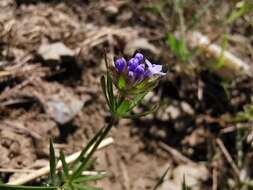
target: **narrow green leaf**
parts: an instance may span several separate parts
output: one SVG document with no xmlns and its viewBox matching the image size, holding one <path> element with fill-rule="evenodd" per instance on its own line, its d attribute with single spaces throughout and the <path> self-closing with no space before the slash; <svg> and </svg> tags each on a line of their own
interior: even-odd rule
<svg viewBox="0 0 253 190">
<path fill-rule="evenodd" d="M 110 111 L 112 107 L 112 105 L 110 103 L 107 92 L 106 87 L 106 81 L 105 76 L 102 76 L 100 82 L 101 82 L 101 86 L 106 100 L 108 107 L 109 105 Z"/>
<path fill-rule="evenodd" d="M 73 166 L 74 168 L 78 168 L 75 166 L 78 165 L 83 159 L 88 150 L 92 147 L 101 135 L 103 133 L 104 129 L 105 128 L 101 128 L 96 134 L 88 143 L 84 149 L 82 151 L 76 160 L 74 161 Z"/>
<path fill-rule="evenodd" d="M 64 175 L 67 177 L 69 176 L 69 171 L 68 166 L 66 162 L 65 156 L 62 150 L 60 152 L 60 159 L 62 163 Z"/>
<path fill-rule="evenodd" d="M 0 190 L 57 190 L 58 187 L 37 187 L 27 186 L 23 186 L 9 185 L 1 184 L 0 186 Z"/>
<path fill-rule="evenodd" d="M 86 170 L 92 166 L 96 161 L 96 159 L 92 159 L 82 162 L 81 163 L 78 167 L 73 173 L 71 177 L 74 181 L 77 177 L 81 176 L 82 172 Z"/>
<path fill-rule="evenodd" d="M 129 110 L 131 104 L 130 103 L 128 100 L 124 100 L 118 107 L 116 112 L 118 116 L 123 116 L 127 114 Z"/>
<path fill-rule="evenodd" d="M 227 23 L 230 24 L 231 24 L 237 20 L 237 19 L 250 12 L 250 10 L 251 12 L 253 8 L 253 4 L 252 0 L 244 0 L 241 5 L 240 8 L 232 12 L 228 19 L 227 18 Z"/>
<path fill-rule="evenodd" d="M 107 175 L 103 174 L 96 174 L 98 175 L 83 176 L 81 176 L 73 180 L 74 183 L 79 183 L 83 182 L 94 181 L 102 179 Z"/>
<path fill-rule="evenodd" d="M 50 137 L 50 146 L 49 150 L 50 154 L 50 182 L 52 185 L 56 185 L 57 180 L 56 177 L 56 160 L 54 148 L 52 139 Z"/>
<path fill-rule="evenodd" d="M 134 118 L 138 118 L 143 117 L 149 114 L 153 113 L 157 111 L 160 105 L 158 104 L 157 104 L 153 106 L 148 110 L 149 111 L 143 112 L 139 114 L 127 115 L 123 117 L 125 118 L 129 118 L 133 119 Z"/>
<path fill-rule="evenodd" d="M 154 190 L 156 190 L 164 181 L 165 177 L 168 172 L 170 167 L 168 167 L 163 174 L 159 179 L 157 183 L 153 189 Z"/>
<path fill-rule="evenodd" d="M 185 177 L 184 175 L 182 186 L 182 190 L 189 190 L 189 189 L 186 184 L 185 181 Z"/>
<path fill-rule="evenodd" d="M 177 47 L 178 49 L 177 45 L 177 41 L 173 34 L 169 33 L 168 32 L 167 42 L 172 52 L 175 53 L 177 52 Z"/>
<path fill-rule="evenodd" d="M 107 73 L 107 83 L 106 88 L 107 86 L 107 92 L 110 104 L 112 109 L 111 111 L 114 112 L 115 110 L 115 101 L 113 91 L 113 84 L 112 79 L 109 73 Z"/>
<path fill-rule="evenodd" d="M 223 39 L 222 46 L 222 51 L 216 63 L 214 64 L 213 65 L 211 69 L 216 70 L 218 70 L 225 66 L 225 64 L 224 53 L 227 48 L 228 44 L 228 38 L 227 34 L 225 34 Z"/>
<path fill-rule="evenodd" d="M 190 57 L 190 53 L 188 52 L 186 44 L 184 40 L 180 40 L 176 39 L 176 38 L 172 33 L 168 33 L 167 39 L 167 43 L 172 53 L 177 57 L 184 61 L 188 60 Z"/>
<path fill-rule="evenodd" d="M 129 109 L 131 110 L 140 103 L 147 94 L 149 92 L 145 92 L 141 94 L 135 96 L 134 98 L 131 102 L 130 108 Z"/>
</svg>

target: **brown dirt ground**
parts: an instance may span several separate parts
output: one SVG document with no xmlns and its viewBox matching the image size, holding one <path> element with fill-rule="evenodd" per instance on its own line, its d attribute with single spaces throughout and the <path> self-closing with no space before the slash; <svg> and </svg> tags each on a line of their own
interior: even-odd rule
<svg viewBox="0 0 253 190">
<path fill-rule="evenodd" d="M 228 133 L 222 133 L 223 129 L 229 126 L 233 128 L 234 124 L 227 121 L 226 117 L 233 118 L 237 112 L 242 110 L 244 105 L 251 103 L 252 81 L 247 77 L 239 77 L 232 81 L 228 89 L 230 96 L 228 97 L 221 83 L 221 78 L 205 69 L 194 68 L 190 69 L 185 65 L 177 66 L 175 57 L 170 53 L 165 41 L 167 31 L 178 31 L 176 16 L 173 12 L 171 6 L 165 7 L 168 20 L 163 20 L 160 14 L 149 10 L 149 6 L 159 1 L 134 1 L 126 0 L 118 1 L 114 0 L 106 1 L 61 1 L 1 0 L 0 5 L 0 113 L 0 168 L 11 169 L 37 168 L 43 166 L 48 158 L 48 138 L 53 135 L 58 152 L 61 147 L 68 154 L 79 151 L 85 144 L 108 120 L 109 116 L 99 83 L 100 78 L 105 71 L 103 59 L 104 47 L 113 55 L 123 54 L 130 56 L 133 50 L 138 49 L 146 54 L 156 62 L 161 62 L 169 68 L 169 75 L 162 80 L 159 88 L 146 98 L 144 103 L 137 111 L 145 110 L 149 102 L 163 101 L 163 105 L 157 113 L 140 119 L 120 121 L 117 127 L 111 131 L 110 136 L 114 138 L 115 143 L 97 153 L 98 161 L 96 169 L 105 170 L 109 173 L 109 177 L 97 183 L 105 189 L 117 190 L 121 189 L 132 190 L 152 189 L 166 168 L 170 168 L 166 181 L 160 189 L 177 189 L 180 173 L 196 169 L 192 182 L 197 181 L 196 189 L 212 189 L 214 183 L 213 170 L 217 172 L 218 186 L 227 188 L 226 183 L 223 187 L 223 179 L 229 177 L 234 178 L 230 166 L 216 145 L 217 138 L 221 139 L 234 157 L 236 135 L 234 130 Z M 252 40 L 252 25 L 247 24 L 247 20 L 242 19 L 229 28 L 223 27 L 222 20 L 228 13 L 233 5 L 223 1 L 214 1 L 213 5 L 201 19 L 196 28 L 218 42 L 222 42 L 222 32 L 229 30 L 229 34 L 246 39 L 244 45 L 239 45 L 237 41 L 229 41 L 229 47 L 231 51 L 248 62 L 253 61 Z M 43 60 L 38 50 L 42 44 L 48 44 L 60 41 L 73 51 L 74 56 L 62 57 L 55 61 Z M 52 106 L 52 101 L 60 101 L 74 107 L 70 114 L 72 119 L 62 123 L 57 120 L 61 115 L 55 116 Z M 191 19 L 192 15 L 200 6 L 196 2 L 186 6 L 185 13 L 186 22 Z M 5 172 L 0 172 L 2 177 L 5 181 L 19 177 L 19 172 L 13 175 Z M 197 61 L 200 65 L 206 60 L 200 57 Z M 173 154 L 176 149 L 184 155 Z M 223 13 L 216 7 L 224 7 Z M 200 90 L 204 98 L 198 97 Z"/>
</svg>

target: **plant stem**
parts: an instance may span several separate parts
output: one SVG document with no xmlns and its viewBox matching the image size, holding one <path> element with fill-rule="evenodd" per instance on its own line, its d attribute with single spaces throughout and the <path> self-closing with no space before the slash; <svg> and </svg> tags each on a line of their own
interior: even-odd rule
<svg viewBox="0 0 253 190">
<path fill-rule="evenodd" d="M 76 173 L 71 176 L 70 182 L 70 184 L 73 179 L 74 179 L 82 172 L 85 167 L 87 162 L 88 162 L 95 152 L 102 141 L 107 135 L 113 126 L 116 121 L 116 118 L 114 117 L 112 117 L 110 121 L 106 127 L 105 126 L 102 133 L 97 140 L 94 145 L 89 152 L 85 157 L 83 161 L 81 166 L 78 169 Z"/>
<path fill-rule="evenodd" d="M 86 159 L 89 160 L 94 153 L 95 152 L 102 141 L 107 135 L 113 126 L 116 121 L 116 120 L 113 116 L 110 121 L 106 127 L 105 127 L 103 132 L 99 138 L 96 142 L 94 146 L 93 146 L 91 150 L 88 154 L 85 159 L 86 161 Z"/>
</svg>

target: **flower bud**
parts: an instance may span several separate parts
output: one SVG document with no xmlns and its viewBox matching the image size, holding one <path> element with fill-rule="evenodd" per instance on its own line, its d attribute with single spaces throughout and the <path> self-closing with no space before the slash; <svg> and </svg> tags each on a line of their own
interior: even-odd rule
<svg viewBox="0 0 253 190">
<path fill-rule="evenodd" d="M 118 72 L 123 72 L 125 68 L 126 64 L 126 61 L 123 57 L 118 59 L 115 61 L 115 66 Z"/>
</svg>

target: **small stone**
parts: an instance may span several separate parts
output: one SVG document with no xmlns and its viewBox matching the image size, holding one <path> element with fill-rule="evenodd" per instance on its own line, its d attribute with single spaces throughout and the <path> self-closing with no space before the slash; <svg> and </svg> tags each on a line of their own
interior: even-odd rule
<svg viewBox="0 0 253 190">
<path fill-rule="evenodd" d="M 58 43 L 48 44 L 43 44 L 39 47 L 38 54 L 45 60 L 51 60 L 60 61 L 62 57 L 73 57 L 74 55 L 74 51 L 73 51 L 67 47 L 62 43 L 60 42 L 56 42 Z"/>
<path fill-rule="evenodd" d="M 181 101 L 181 107 L 184 112 L 190 115 L 194 115 L 194 111 L 190 104 L 186 103 L 188 102 L 183 101 L 182 103 Z"/>
</svg>

